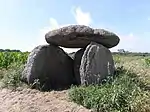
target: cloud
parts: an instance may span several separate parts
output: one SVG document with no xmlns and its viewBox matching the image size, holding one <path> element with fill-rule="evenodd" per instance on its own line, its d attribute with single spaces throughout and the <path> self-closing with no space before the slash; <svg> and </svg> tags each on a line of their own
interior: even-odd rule
<svg viewBox="0 0 150 112">
<path fill-rule="evenodd" d="M 72 11 L 73 16 L 74 16 L 77 23 L 78 24 L 83 25 L 87 25 L 88 26 L 92 23 L 92 19 L 90 13 L 88 12 L 83 12 L 81 8 L 79 7 L 75 7 L 77 8 L 73 8 Z"/>
<path fill-rule="evenodd" d="M 50 18 L 49 21 L 49 26 L 45 27 L 41 29 L 40 28 L 40 32 L 39 36 L 37 40 L 37 44 L 40 45 L 47 44 L 45 38 L 45 34 L 49 31 L 59 28 L 59 24 L 58 23 L 54 18 Z"/>
<path fill-rule="evenodd" d="M 37 40 L 37 45 L 47 44 L 45 40 L 45 35 L 47 32 L 61 27 L 71 25 L 69 24 L 59 24 L 56 19 L 52 18 L 50 18 L 49 22 L 49 26 L 45 27 L 41 29 L 40 30 L 40 35 L 38 39 Z M 77 25 L 78 24 L 83 25 L 87 25 L 89 26 L 91 24 L 92 20 L 89 12 L 83 12 L 81 8 L 79 7 L 75 7 L 77 8 L 73 8 L 72 13 L 75 19 Z M 71 48 L 73 49 L 67 48 L 63 48 L 67 53 L 68 51 L 68 53 L 77 51 L 79 49 Z"/>
<path fill-rule="evenodd" d="M 124 49 L 129 51 L 133 51 L 138 41 L 138 38 L 136 36 L 135 37 L 133 33 L 131 33 L 127 35 L 116 34 L 119 36 L 120 40 L 119 44 L 115 47 L 110 50 L 113 51 L 117 51 L 119 49 Z"/>
<path fill-rule="evenodd" d="M 141 39 L 141 38 L 132 32 L 131 32 L 127 34 L 122 33 L 122 32 L 115 27 L 113 26 L 109 26 L 111 25 L 107 26 L 103 24 L 101 26 L 100 24 L 95 27 L 100 28 L 102 28 L 108 31 L 110 31 L 116 34 L 120 39 L 120 41 L 118 45 L 110 49 L 112 51 L 117 51 L 119 49 L 124 49 L 132 52 L 136 51 L 137 53 L 141 48 L 141 46 L 138 46 L 144 41 L 142 40 Z"/>
<path fill-rule="evenodd" d="M 119 44 L 115 47 L 110 49 L 112 51 L 117 51 L 119 49 L 124 49 L 132 52 L 136 52 L 143 51 L 144 53 L 144 48 L 142 48 L 141 44 L 143 45 L 147 45 L 148 47 L 149 43 L 147 42 L 146 44 L 145 41 L 143 39 L 137 36 L 133 33 L 132 32 L 128 34 L 123 34 L 116 30 L 115 31 L 115 27 L 108 26 L 102 25 L 101 27 L 97 27 L 95 24 L 95 27 L 100 28 L 104 28 L 106 30 L 113 32 L 119 36 L 120 40 Z M 91 16 L 89 12 L 83 12 L 81 8 L 79 7 L 73 7 L 71 11 L 75 19 L 77 25 L 78 24 L 82 25 L 86 25 L 90 26 L 92 24 L 92 20 Z M 52 30 L 68 25 L 69 25 L 72 23 L 68 24 L 59 24 L 56 19 L 52 18 L 50 18 L 49 22 L 49 26 L 46 27 L 40 30 L 40 37 L 38 41 L 38 44 L 46 44 L 45 38 L 44 38 L 46 33 L 51 30 Z M 79 49 L 75 49 L 63 48 L 67 53 L 68 51 L 68 53 L 77 51 Z M 147 50 L 146 48 L 145 50 Z M 102 27 L 103 26 L 105 27 Z"/>
<path fill-rule="evenodd" d="M 38 41 L 37 44 L 38 45 L 42 45 L 47 44 L 46 40 L 45 39 L 45 34 L 50 31 L 53 30 L 57 29 L 61 27 L 70 25 L 71 24 L 66 24 L 62 25 L 58 23 L 56 19 L 52 18 L 50 18 L 49 21 L 49 26 L 45 27 L 41 29 L 40 30 L 40 35 L 37 41 Z M 62 48 L 67 52 L 73 52 L 79 50 L 77 49 L 71 49 L 60 47 Z"/>
<path fill-rule="evenodd" d="M 147 38 L 142 38 L 136 35 L 137 34 L 130 33 L 126 35 L 123 35 L 119 33 L 117 34 L 120 38 L 120 42 L 116 47 L 109 49 L 112 51 L 117 51 L 119 49 L 124 49 L 131 52 L 150 52 L 150 49 L 149 51 L 148 47 L 150 43 L 150 38 L 145 39 Z"/>
</svg>

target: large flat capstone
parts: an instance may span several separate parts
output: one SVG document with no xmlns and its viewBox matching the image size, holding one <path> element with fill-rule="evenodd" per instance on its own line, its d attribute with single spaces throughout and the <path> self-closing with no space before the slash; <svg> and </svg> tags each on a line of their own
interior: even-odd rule
<svg viewBox="0 0 150 112">
<path fill-rule="evenodd" d="M 55 30 L 49 31 L 50 32 L 46 33 L 45 38 L 47 42 L 48 43 L 63 47 L 70 48 L 82 48 L 86 47 L 89 43 L 93 41 L 94 42 L 98 43 L 108 48 L 110 48 L 114 47 L 118 44 L 120 40 L 118 36 L 114 33 L 103 29 L 94 29 L 88 26 L 82 25 L 69 25 Z"/>
</svg>

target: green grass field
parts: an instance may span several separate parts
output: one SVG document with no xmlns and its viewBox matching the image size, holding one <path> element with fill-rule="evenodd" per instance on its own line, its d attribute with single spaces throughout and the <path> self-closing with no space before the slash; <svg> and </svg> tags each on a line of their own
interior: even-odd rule
<svg viewBox="0 0 150 112">
<path fill-rule="evenodd" d="M 150 112 L 150 57 L 146 56 L 121 55 L 116 54 L 114 55 L 113 56 L 115 61 L 115 65 L 117 69 L 114 77 L 108 77 L 106 81 L 105 80 L 103 84 L 92 86 L 94 85 L 91 85 L 87 87 L 82 86 L 76 87 L 71 87 L 68 91 L 70 100 L 87 108 L 95 110 L 97 112 L 146 112 Z M 27 85 L 23 83 L 20 79 L 21 73 L 24 67 L 24 65 L 27 59 L 28 53 L 14 52 L 12 53 L 8 52 L 2 53 L 1 51 L 0 56 L 0 87 L 3 88 L 15 88 L 21 86 L 26 87 Z"/>
<path fill-rule="evenodd" d="M 137 56 L 126 56 L 114 55 L 115 64 L 117 69 L 116 76 L 114 77 L 109 77 L 107 81 L 101 85 L 84 87 L 83 86 L 77 87 L 72 87 L 70 90 L 69 95 L 71 100 L 86 107 L 86 108 L 93 109 L 98 112 L 146 112 L 150 112 L 150 70 L 149 57 Z"/>
</svg>

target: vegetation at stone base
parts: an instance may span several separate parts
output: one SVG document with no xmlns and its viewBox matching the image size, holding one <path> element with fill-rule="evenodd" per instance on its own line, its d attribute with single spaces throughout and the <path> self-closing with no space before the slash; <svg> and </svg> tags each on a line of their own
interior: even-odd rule
<svg viewBox="0 0 150 112">
<path fill-rule="evenodd" d="M 21 80 L 21 74 L 23 70 L 24 66 L 23 64 L 14 63 L 11 67 L 10 69 L 6 70 L 4 70 L 4 69 L 0 71 L 0 88 L 5 88 L 16 89 L 18 87 L 27 87 L 27 85 L 23 82 Z"/>
<path fill-rule="evenodd" d="M 150 66 L 146 66 L 145 57 L 141 56 L 121 56 L 117 54 L 118 55 L 114 55 L 114 56 L 115 63 L 117 70 L 115 77 L 108 77 L 107 81 L 105 81 L 105 83 L 98 85 L 92 85 L 85 87 L 87 86 L 72 87 L 69 92 L 69 96 L 70 100 L 75 102 L 85 107 L 90 109 L 94 109 L 97 112 L 149 112 L 150 110 Z"/>
<path fill-rule="evenodd" d="M 129 55 L 125 54 L 121 54 L 115 53 L 117 54 L 113 54 L 115 62 L 115 65 L 118 71 L 115 73 L 118 74 L 114 77 L 109 77 L 103 84 L 99 85 L 91 85 L 87 87 L 82 86 L 76 87 L 72 87 L 69 91 L 69 96 L 71 100 L 88 108 L 91 108 L 96 110 L 94 111 L 111 112 L 149 112 L 150 110 L 150 67 L 149 63 L 150 57 L 147 55 L 137 55 L 131 54 Z M 1 58 L 0 75 L 0 87 L 4 88 L 14 88 L 14 89 L 21 86 L 22 87 L 31 87 L 29 86 L 28 86 L 20 80 L 21 74 L 22 71 L 27 60 L 28 52 L 24 53 L 20 52 L 0 52 L 0 54 L 3 53 L 8 53 L 4 55 L 8 58 Z M 2 66 L 1 62 L 5 62 Z"/>
<path fill-rule="evenodd" d="M 21 80 L 21 74 L 25 64 L 26 63 L 29 52 L 21 52 L 17 50 L 2 50 L 4 51 L 0 52 L 0 88 L 4 88 L 5 87 L 10 88 L 14 88 L 24 85 L 26 86 L 26 84 L 24 84 Z M 17 52 L 14 52 L 15 51 Z"/>
<path fill-rule="evenodd" d="M 145 58 L 145 62 L 147 66 L 150 66 L 150 58 Z"/>
</svg>

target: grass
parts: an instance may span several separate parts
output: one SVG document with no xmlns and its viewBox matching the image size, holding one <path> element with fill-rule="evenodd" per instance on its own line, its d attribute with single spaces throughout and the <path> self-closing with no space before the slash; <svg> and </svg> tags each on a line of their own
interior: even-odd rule
<svg viewBox="0 0 150 112">
<path fill-rule="evenodd" d="M 0 72 L 0 88 L 4 88 L 15 89 L 18 87 L 22 87 L 20 86 L 24 87 L 28 87 L 27 86 L 24 82 L 21 81 L 21 74 L 23 70 L 24 66 L 24 65 L 17 63 L 15 63 L 12 65 L 11 66 L 8 70 L 4 69 L 3 68 Z"/>
<path fill-rule="evenodd" d="M 92 109 L 96 112 L 150 112 L 150 57 L 134 56 L 127 56 L 114 55 L 115 65 L 117 69 L 116 75 L 113 77 L 108 77 L 106 81 L 102 84 L 98 85 L 80 86 L 74 86 L 69 89 L 69 96 L 70 100 L 80 105 L 82 105 L 87 108 Z M 0 71 L 0 87 L 3 88 L 12 88 L 14 89 L 18 87 L 29 87 L 21 81 L 21 74 L 24 67 L 24 65 L 20 63 L 14 63 L 7 69 L 1 68 Z"/>
<path fill-rule="evenodd" d="M 114 56 L 115 64 L 118 69 L 115 77 L 109 77 L 107 81 L 105 83 L 98 85 L 81 86 L 77 87 L 72 87 L 69 92 L 69 96 L 70 100 L 75 102 L 78 104 L 90 109 L 94 109 L 97 112 L 150 112 L 150 85 L 149 87 L 150 81 L 150 77 L 149 72 L 148 72 L 150 68 L 143 60 L 142 61 L 143 57 L 136 56 L 138 57 L 124 56 Z"/>
</svg>

